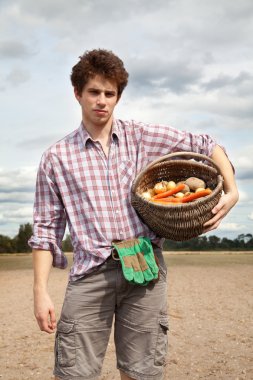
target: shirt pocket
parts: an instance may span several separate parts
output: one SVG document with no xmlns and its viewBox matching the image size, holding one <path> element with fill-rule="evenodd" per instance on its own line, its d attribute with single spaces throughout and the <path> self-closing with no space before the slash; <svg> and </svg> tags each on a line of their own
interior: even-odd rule
<svg viewBox="0 0 253 380">
<path fill-rule="evenodd" d="M 134 162 L 130 160 L 128 160 L 121 162 L 121 164 L 119 166 L 119 175 L 120 187 L 125 190 L 130 189 L 135 176 L 135 164 Z"/>
</svg>

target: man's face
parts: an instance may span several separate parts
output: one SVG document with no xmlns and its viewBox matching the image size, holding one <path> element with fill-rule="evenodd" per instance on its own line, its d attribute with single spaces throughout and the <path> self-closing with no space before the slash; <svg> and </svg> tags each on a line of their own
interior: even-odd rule
<svg viewBox="0 0 253 380">
<path fill-rule="evenodd" d="M 114 109 L 118 101 L 118 92 L 116 82 L 107 79 L 98 75 L 88 81 L 83 90 L 81 96 L 76 93 L 75 90 L 75 95 L 80 104 L 82 108 L 83 120 L 86 126 L 103 126 L 112 119 Z"/>
</svg>

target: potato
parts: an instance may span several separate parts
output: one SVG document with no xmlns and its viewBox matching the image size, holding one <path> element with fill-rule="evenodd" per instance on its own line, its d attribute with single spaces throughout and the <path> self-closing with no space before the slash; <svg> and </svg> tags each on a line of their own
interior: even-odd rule
<svg viewBox="0 0 253 380">
<path fill-rule="evenodd" d="M 184 197 L 184 193 L 183 192 L 179 192 L 173 195 L 175 196 L 173 197 L 180 198 Z"/>
<path fill-rule="evenodd" d="M 184 194 L 190 192 L 190 189 L 188 185 L 186 185 L 184 181 L 181 181 L 177 183 L 176 186 L 178 186 L 180 184 L 184 184 L 185 186 L 186 187 L 182 190 L 180 191 Z"/>
<path fill-rule="evenodd" d="M 151 200 L 151 195 L 147 190 L 145 193 L 144 191 L 141 195 L 144 199 L 149 200 L 147 201 Z"/>
<path fill-rule="evenodd" d="M 196 177 L 190 177 L 186 179 L 185 184 L 189 186 L 190 190 L 194 191 L 199 188 L 204 188 L 204 189 L 206 188 L 206 184 L 205 183 L 203 180 Z"/>
<path fill-rule="evenodd" d="M 154 189 L 155 193 L 158 194 L 166 191 L 167 189 L 167 184 L 169 184 L 165 181 L 161 181 L 161 182 L 155 184 Z"/>
<path fill-rule="evenodd" d="M 175 188 L 176 187 L 176 183 L 174 181 L 171 181 L 167 182 L 167 190 L 170 190 Z"/>
<path fill-rule="evenodd" d="M 152 197 L 156 194 L 153 188 L 148 188 L 147 191 L 147 193 L 148 191 L 151 196 Z"/>
<path fill-rule="evenodd" d="M 205 190 L 206 189 L 199 187 L 201 188 L 197 188 L 195 191 L 195 193 Z"/>
</svg>

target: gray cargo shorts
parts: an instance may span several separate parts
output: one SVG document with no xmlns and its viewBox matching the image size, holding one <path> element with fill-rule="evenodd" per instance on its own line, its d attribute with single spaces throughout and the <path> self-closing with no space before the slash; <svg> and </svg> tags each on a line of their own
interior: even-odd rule
<svg viewBox="0 0 253 380">
<path fill-rule="evenodd" d="M 137 380 L 162 380 L 164 376 L 164 370 L 168 345 L 167 334 L 168 326 L 167 303 L 167 284 L 166 279 L 167 269 L 160 249 L 154 249 L 159 261 L 160 276 L 158 282 L 143 286 L 133 285 L 124 279 L 120 262 L 111 257 L 95 271 L 79 280 L 69 283 L 67 289 L 60 319 L 58 323 L 55 344 L 55 362 L 54 375 L 60 379 L 69 380 L 90 380 L 99 378 L 114 318 L 114 336 L 118 369 Z"/>
</svg>

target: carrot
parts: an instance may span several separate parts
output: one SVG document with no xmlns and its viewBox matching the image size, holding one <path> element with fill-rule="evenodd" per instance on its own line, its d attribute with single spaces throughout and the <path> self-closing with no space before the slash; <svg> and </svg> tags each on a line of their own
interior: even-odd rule
<svg viewBox="0 0 253 380">
<path fill-rule="evenodd" d="M 204 190 L 196 192 L 182 198 L 181 197 L 181 202 L 184 203 L 190 202 L 194 200 L 208 195 L 212 193 L 212 190 L 208 189 L 204 189 Z"/>
<path fill-rule="evenodd" d="M 183 198 L 168 197 L 167 198 L 153 199 L 151 199 L 151 201 L 157 203 L 161 202 L 168 203 L 181 203 L 181 199 Z"/>
<path fill-rule="evenodd" d="M 181 201 L 173 202 L 175 201 L 166 201 L 163 199 L 156 199 L 151 202 L 153 202 L 158 204 L 169 205 L 176 205 L 181 204 Z"/>
<path fill-rule="evenodd" d="M 167 198 L 167 197 L 177 193 L 184 189 L 185 185 L 182 183 L 178 185 L 174 188 L 170 190 L 166 191 L 162 193 L 156 194 L 156 195 L 152 197 L 152 200 L 157 199 Z"/>
<path fill-rule="evenodd" d="M 181 202 L 181 198 L 177 198 L 172 196 L 164 198 L 161 199 L 161 200 L 166 202 L 179 203 Z"/>
</svg>

